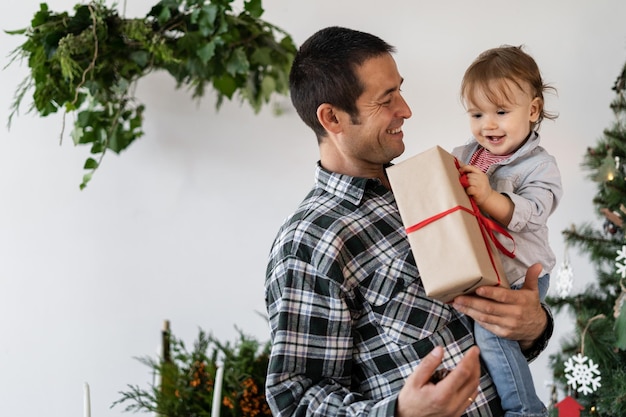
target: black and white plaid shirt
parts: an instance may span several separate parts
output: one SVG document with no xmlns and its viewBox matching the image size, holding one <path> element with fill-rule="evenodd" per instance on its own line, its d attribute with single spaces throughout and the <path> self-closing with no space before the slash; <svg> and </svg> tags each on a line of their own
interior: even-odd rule
<svg viewBox="0 0 626 417">
<path fill-rule="evenodd" d="M 397 393 L 423 357 L 437 345 L 445 346 L 444 368 L 452 369 L 474 343 L 471 320 L 446 305 L 426 297 L 392 193 L 377 180 L 351 177 L 326 171 L 318 164 L 315 186 L 296 211 L 282 226 L 272 247 L 266 276 L 266 302 L 271 326 L 272 348 L 266 384 L 266 396 L 275 417 L 300 416 L 394 416 Z M 466 416 L 497 416 L 502 414 L 498 397 L 491 379 L 483 368 L 478 396 L 466 411 Z"/>
</svg>

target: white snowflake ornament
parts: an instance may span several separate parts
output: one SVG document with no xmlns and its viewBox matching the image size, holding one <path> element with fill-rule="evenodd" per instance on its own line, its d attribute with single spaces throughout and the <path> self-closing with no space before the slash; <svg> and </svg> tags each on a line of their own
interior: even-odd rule
<svg viewBox="0 0 626 417">
<path fill-rule="evenodd" d="M 558 294 L 561 298 L 567 297 L 570 293 L 573 287 L 573 280 L 574 274 L 571 265 L 569 261 L 569 257 L 566 256 L 563 261 L 558 270 L 556 276 L 556 290 Z"/>
<path fill-rule="evenodd" d="M 599 369 L 597 364 L 594 364 L 593 360 L 579 353 L 572 357 L 565 362 L 565 375 L 567 379 L 567 383 L 573 389 L 586 395 L 594 392 L 601 386 L 600 382 L 601 378 Z"/>
</svg>

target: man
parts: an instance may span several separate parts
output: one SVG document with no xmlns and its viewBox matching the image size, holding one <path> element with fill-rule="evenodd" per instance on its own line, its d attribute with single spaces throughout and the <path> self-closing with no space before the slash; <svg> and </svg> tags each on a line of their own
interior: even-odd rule
<svg viewBox="0 0 626 417">
<path fill-rule="evenodd" d="M 290 76 L 291 99 L 302 120 L 315 131 L 321 155 L 316 172 L 316 183 L 303 202 L 281 227 L 271 250 L 266 279 L 266 302 L 271 326 L 272 348 L 265 392 L 274 416 L 336 416 L 377 415 L 404 417 L 433 416 L 487 416 L 503 414 L 490 376 L 480 365 L 478 348 L 474 346 L 471 318 L 502 337 L 518 340 L 529 360 L 544 348 L 551 334 L 552 320 L 548 309 L 541 306 L 536 285 L 539 268 L 530 268 L 524 288 L 518 291 L 482 286 L 475 296 L 460 296 L 449 306 L 426 297 L 384 168 L 404 151 L 402 125 L 412 114 L 400 91 L 402 80 L 392 56 L 394 48 L 374 35 L 339 27 L 329 27 L 314 34 L 302 45 L 294 61 Z M 451 371 L 440 383 L 430 380 L 437 367 Z"/>
</svg>

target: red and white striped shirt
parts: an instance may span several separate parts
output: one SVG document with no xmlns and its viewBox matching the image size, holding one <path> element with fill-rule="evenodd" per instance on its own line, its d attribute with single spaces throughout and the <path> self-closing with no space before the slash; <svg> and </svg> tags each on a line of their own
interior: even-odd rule
<svg viewBox="0 0 626 417">
<path fill-rule="evenodd" d="M 512 154 L 502 155 L 496 155 L 492 153 L 485 148 L 480 146 L 472 156 L 470 160 L 470 165 L 476 166 L 484 172 L 486 172 L 490 166 L 501 161 L 509 158 Z"/>
</svg>

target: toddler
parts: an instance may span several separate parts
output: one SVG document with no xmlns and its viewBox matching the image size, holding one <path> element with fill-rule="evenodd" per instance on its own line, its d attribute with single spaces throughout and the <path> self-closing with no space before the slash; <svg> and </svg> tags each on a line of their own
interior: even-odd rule
<svg viewBox="0 0 626 417">
<path fill-rule="evenodd" d="M 523 285 L 525 273 L 530 265 L 540 261 L 543 267 L 539 280 L 540 298 L 544 300 L 549 284 L 549 273 L 555 265 L 555 256 L 549 245 L 546 221 L 555 209 L 562 195 L 561 179 L 555 158 L 540 146 L 539 126 L 543 118 L 552 119 L 558 117 L 544 110 L 544 92 L 554 89 L 544 84 L 537 64 L 521 47 L 504 46 L 488 50 L 479 55 L 466 71 L 461 84 L 461 97 L 468 114 L 472 137 L 468 143 L 451 151 L 462 164 L 460 171 L 468 177 L 467 194 L 473 198 L 483 214 L 504 226 L 515 240 L 515 258 L 501 256 L 503 266 L 511 288 L 518 289 Z M 506 417 L 529 416 L 547 416 L 547 409 L 536 394 L 530 370 L 517 341 L 500 338 L 476 324 L 474 337 L 481 350 L 481 356 L 496 386 Z"/>
</svg>

